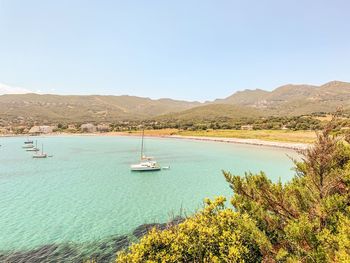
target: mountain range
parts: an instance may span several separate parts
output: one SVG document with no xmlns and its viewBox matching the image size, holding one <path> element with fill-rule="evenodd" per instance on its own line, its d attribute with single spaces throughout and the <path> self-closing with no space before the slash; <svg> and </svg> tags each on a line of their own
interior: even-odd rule
<svg viewBox="0 0 350 263">
<path fill-rule="evenodd" d="M 132 96 L 73 95 L 25 94 L 6 94 L 0 96 L 0 119 L 6 120 L 21 119 L 43 122 L 109 122 L 119 120 L 166 119 L 188 120 L 193 119 L 236 119 L 244 117 L 254 118 L 260 116 L 283 116 L 302 115 L 317 112 L 334 112 L 339 106 L 346 110 L 350 110 L 350 83 L 338 81 L 332 81 L 320 86 L 306 85 L 294 85 L 290 84 L 279 87 L 272 91 L 267 91 L 260 89 L 239 91 L 226 98 L 203 103 L 164 99 L 155 100 Z"/>
<path fill-rule="evenodd" d="M 337 81 L 332 81 L 320 86 L 304 85 L 294 85 L 290 84 L 279 87 L 272 91 L 256 90 L 247 90 L 238 92 L 222 100 L 216 100 L 215 103 L 220 103 L 244 106 L 258 109 L 272 115 L 295 115 L 308 114 L 314 112 L 333 112 L 337 107 L 342 106 L 345 108 L 350 108 L 350 83 Z"/>
</svg>

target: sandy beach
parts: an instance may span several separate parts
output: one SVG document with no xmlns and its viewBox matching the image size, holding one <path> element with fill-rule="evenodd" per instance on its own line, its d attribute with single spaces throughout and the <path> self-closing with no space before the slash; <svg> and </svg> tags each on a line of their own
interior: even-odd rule
<svg viewBox="0 0 350 263">
<path fill-rule="evenodd" d="M 300 143 L 279 142 L 275 141 L 268 141 L 256 139 L 249 139 L 233 138 L 211 137 L 188 136 L 184 136 L 172 135 L 170 136 L 160 136 L 162 137 L 180 139 L 186 139 L 204 141 L 212 141 L 216 142 L 233 143 L 246 144 L 260 146 L 265 146 L 283 148 L 299 150 L 306 149 L 309 145 L 310 144 Z"/>
</svg>

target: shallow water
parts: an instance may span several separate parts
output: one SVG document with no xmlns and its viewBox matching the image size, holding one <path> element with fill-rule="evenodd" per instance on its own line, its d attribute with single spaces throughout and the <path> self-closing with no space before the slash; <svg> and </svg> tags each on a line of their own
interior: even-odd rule
<svg viewBox="0 0 350 263">
<path fill-rule="evenodd" d="M 77 244 L 84 244 L 101 240 L 111 236 L 127 234 L 143 223 L 164 222 L 183 211 L 189 214 L 201 207 L 203 198 L 221 195 L 230 196 L 231 192 L 221 173 L 222 168 L 238 175 L 247 171 L 258 172 L 262 169 L 273 180 L 286 181 L 293 177 L 292 164 L 287 155 L 296 155 L 293 151 L 282 149 L 235 144 L 171 139 L 146 138 L 146 152 L 150 155 L 155 156 L 162 166 L 170 165 L 172 169 L 155 172 L 139 173 L 130 171 L 129 165 L 137 161 L 139 157 L 140 139 L 136 137 L 71 136 L 73 137 L 37 137 L 39 145 L 44 144 L 45 151 L 54 157 L 45 159 L 33 159 L 30 153 L 21 148 L 25 138 L 1 138 L 0 161 L 0 251 L 33 249 L 48 244 L 58 244 L 70 242 Z"/>
</svg>

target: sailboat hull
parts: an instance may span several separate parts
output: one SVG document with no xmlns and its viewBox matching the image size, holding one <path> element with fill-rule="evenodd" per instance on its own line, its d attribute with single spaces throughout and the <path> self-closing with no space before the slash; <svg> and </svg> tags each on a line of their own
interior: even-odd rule
<svg viewBox="0 0 350 263">
<path fill-rule="evenodd" d="M 47 158 L 47 154 L 35 154 L 34 153 L 33 158 Z"/>
<path fill-rule="evenodd" d="M 159 167 L 141 167 L 138 165 L 131 165 L 131 171 L 158 171 L 162 169 Z"/>
<path fill-rule="evenodd" d="M 30 148 L 25 151 L 30 151 L 37 152 L 40 150 L 37 148 Z"/>
</svg>

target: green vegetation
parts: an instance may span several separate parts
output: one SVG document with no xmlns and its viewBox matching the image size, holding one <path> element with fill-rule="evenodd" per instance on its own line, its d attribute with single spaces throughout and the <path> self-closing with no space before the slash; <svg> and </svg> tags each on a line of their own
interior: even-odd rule
<svg viewBox="0 0 350 263">
<path fill-rule="evenodd" d="M 25 125 L 37 125 L 62 123 L 101 122 L 112 122 L 124 120 L 138 120 L 155 117 L 155 116 L 185 110 L 200 105 L 198 102 L 189 102 L 166 99 L 154 100 L 132 96 L 107 96 L 91 95 L 87 96 L 77 95 L 71 95 L 67 96 L 57 95 L 21 94 L 15 95 L 4 95 L 0 96 L 0 127 L 2 122 Z"/>
<path fill-rule="evenodd" d="M 189 218 L 183 223 L 164 231 L 159 231 L 154 229 L 138 244 L 131 245 L 130 253 L 121 252 L 118 258 L 117 262 L 218 262 L 224 258 L 228 262 L 233 262 L 238 259 L 250 262 L 256 262 L 261 259 L 258 246 L 254 243 L 254 239 L 259 238 L 262 242 L 268 245 L 269 243 L 260 230 L 255 226 L 255 222 L 246 215 L 242 215 L 224 207 L 224 203 L 225 199 L 221 197 L 213 201 L 206 200 L 206 207 L 200 212 Z"/>
<path fill-rule="evenodd" d="M 330 113 L 335 111 L 339 106 L 343 106 L 345 111 L 350 112 L 350 83 L 333 81 L 319 87 L 307 85 L 285 85 L 272 91 L 254 90 L 248 90 L 237 92 L 227 98 L 203 103 L 182 101 L 167 99 L 154 100 L 132 96 L 100 96 L 96 95 L 84 96 L 71 96 L 28 94 L 6 95 L 0 95 L 0 127 L 9 126 L 29 126 L 38 125 L 79 124 L 90 122 L 97 124 L 102 123 L 117 124 L 122 121 L 131 122 L 143 121 L 152 122 L 155 127 L 172 128 L 186 128 L 197 129 L 201 128 L 232 129 L 238 129 L 241 124 L 251 122 L 255 129 L 279 129 L 286 125 L 291 129 L 301 130 L 310 129 L 318 129 L 319 123 L 313 118 L 303 123 L 300 119 L 295 122 L 277 118 L 287 116 L 289 117 L 310 115 L 314 113 Z M 272 116 L 277 119 L 272 120 Z"/>
<path fill-rule="evenodd" d="M 263 114 L 256 109 L 252 108 L 233 105 L 225 104 L 211 104 L 207 105 L 201 106 L 187 110 L 176 113 L 169 114 L 161 116 L 157 119 L 162 120 L 179 120 L 183 121 L 200 120 L 217 120 L 218 118 L 221 120 L 238 120 L 242 118 L 255 118 Z"/>
<path fill-rule="evenodd" d="M 282 86 L 270 92 L 259 90 L 247 90 L 238 92 L 222 100 L 217 100 L 216 103 L 229 104 L 239 106 L 243 106 L 258 109 L 266 115 L 281 116 L 295 116 L 309 114 L 316 112 L 332 112 L 340 106 L 345 106 L 344 110 L 349 110 L 350 100 L 350 83 L 338 81 L 332 81 L 320 86 L 304 85 L 294 85 L 290 84 Z"/>
<path fill-rule="evenodd" d="M 270 116 L 268 117 L 232 118 L 227 117 L 223 118 L 217 117 L 209 118 L 210 114 L 208 112 L 206 119 L 203 119 L 199 116 L 193 116 L 188 119 L 167 119 L 167 118 L 137 121 L 114 123 L 115 130 L 136 130 L 142 127 L 149 129 L 175 129 L 191 131 L 209 130 L 207 129 L 216 130 L 239 130 L 243 129 L 260 130 L 281 130 L 281 129 L 297 131 L 298 130 L 321 130 L 327 122 L 327 114 L 321 113 L 304 116 L 297 116 L 287 117 L 289 116 L 279 117 Z M 343 119 L 338 120 L 336 129 L 350 126 L 350 120 L 345 114 Z"/>
<path fill-rule="evenodd" d="M 170 226 L 167 230 L 161 231 L 154 229 L 138 243 L 132 245 L 129 249 L 118 254 L 116 262 L 350 262 L 350 145 L 347 141 L 343 141 L 331 135 L 334 124 L 334 120 L 319 134 L 313 147 L 301 152 L 302 162 L 295 161 L 296 177 L 288 183 L 273 182 L 262 172 L 258 174 L 248 173 L 243 177 L 224 172 L 225 178 L 234 192 L 231 200 L 232 208 L 224 205 L 225 200 L 222 196 L 213 201 L 207 200 L 203 209 L 177 226 Z"/>
<path fill-rule="evenodd" d="M 131 134 L 139 134 L 142 128 L 146 128 L 146 135 L 154 136 L 159 135 L 172 135 L 191 136 L 214 137 L 253 139 L 258 139 L 270 141 L 290 142 L 299 143 L 311 143 L 315 141 L 316 137 L 315 131 L 320 130 L 328 123 L 331 115 L 324 113 L 316 113 L 308 116 L 278 117 L 258 117 L 254 119 L 242 119 L 238 120 L 218 119 L 210 121 L 196 120 L 187 121 L 169 120 L 156 121 L 152 120 L 139 122 L 133 122 L 114 124 L 114 131 L 127 131 Z M 349 132 L 350 120 L 346 114 L 342 113 L 338 119 L 333 121 L 333 133 L 341 134 Z"/>
<path fill-rule="evenodd" d="M 181 135 L 257 139 L 274 141 L 312 143 L 315 139 L 314 131 L 321 130 L 329 119 L 329 113 L 335 111 L 340 105 L 350 105 L 350 83 L 333 81 L 319 87 L 307 85 L 285 85 L 270 92 L 261 90 L 247 90 L 236 93 L 224 99 L 204 103 L 179 101 L 167 99 L 155 100 L 131 96 L 68 96 L 31 94 L 9 95 L 0 96 L 0 134 L 27 134 L 34 125 L 49 125 L 54 127 L 54 132 L 72 133 L 89 132 L 121 132 L 136 133 L 144 128 L 152 135 Z M 345 108 L 342 117 L 338 119 L 334 129 L 337 134 L 345 133 L 350 127 L 349 108 Z M 97 129 L 80 129 L 81 125 L 88 123 L 95 125 Z"/>
</svg>

